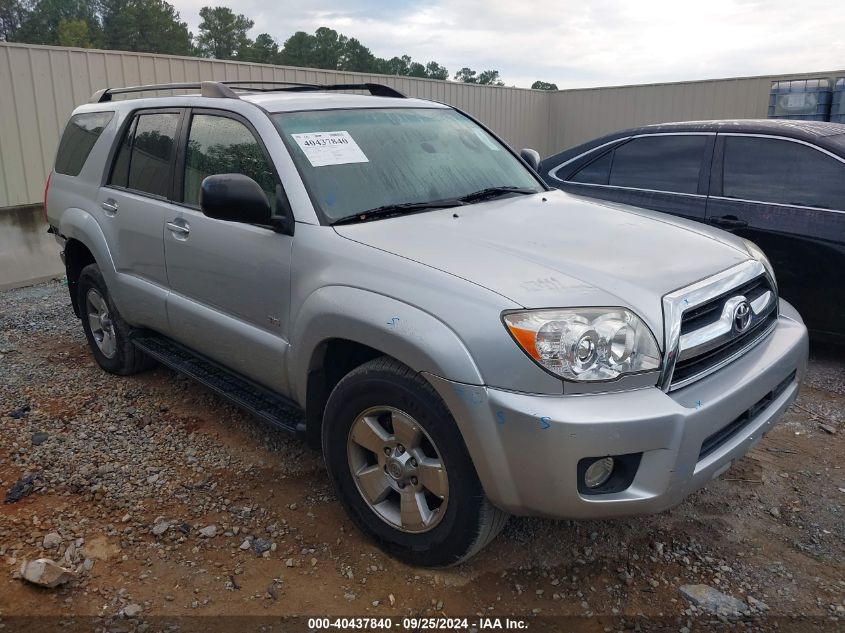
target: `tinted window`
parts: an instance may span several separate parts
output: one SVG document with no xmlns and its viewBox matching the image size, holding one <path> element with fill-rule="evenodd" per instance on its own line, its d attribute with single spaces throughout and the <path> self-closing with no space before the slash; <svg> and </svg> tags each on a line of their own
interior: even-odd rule
<svg viewBox="0 0 845 633">
<path fill-rule="evenodd" d="M 134 190 L 164 197 L 168 195 L 172 167 L 171 163 L 175 144 L 175 138 L 179 117 L 176 113 L 139 114 L 135 127 L 128 173 L 127 188 Z"/>
<path fill-rule="evenodd" d="M 723 196 L 731 198 L 845 210 L 845 164 L 811 147 L 802 144 L 774 139 L 727 136 L 725 140 L 723 183 Z"/>
<path fill-rule="evenodd" d="M 127 187 L 128 174 L 130 159 L 131 146 L 137 120 L 137 118 L 132 121 L 122 142 L 114 165 L 109 183 L 122 187 Z"/>
<path fill-rule="evenodd" d="M 683 193 L 697 193 L 701 164 L 707 140 L 707 136 L 673 136 L 649 136 L 636 138 L 617 148 L 614 153 L 609 185 Z"/>
<path fill-rule="evenodd" d="M 570 182 L 589 184 L 608 184 L 611 165 L 613 155 L 613 151 L 609 151 L 590 163 L 568 179 Z"/>
<path fill-rule="evenodd" d="M 184 185 L 184 201 L 189 204 L 198 205 L 200 188 L 203 179 L 209 175 L 231 173 L 239 173 L 248 176 L 257 182 L 266 193 L 275 212 L 276 206 L 276 179 L 263 151 L 250 130 L 240 122 L 224 117 L 200 114 L 192 118 L 187 150 Z"/>
<path fill-rule="evenodd" d="M 113 116 L 112 112 L 97 112 L 72 116 L 65 129 L 60 142 L 55 163 L 55 169 L 57 173 L 75 176 L 79 174 L 96 141 Z"/>
</svg>

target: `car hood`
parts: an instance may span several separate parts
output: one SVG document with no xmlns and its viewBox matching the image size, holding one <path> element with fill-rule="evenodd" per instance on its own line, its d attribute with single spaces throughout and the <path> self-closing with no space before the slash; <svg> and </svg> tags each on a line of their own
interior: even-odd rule
<svg viewBox="0 0 845 633">
<path fill-rule="evenodd" d="M 701 224 L 650 211 L 577 197 L 556 190 L 530 196 L 515 196 L 472 205 L 336 227 L 339 236 L 427 265 L 484 287 L 526 308 L 593 306 L 625 306 L 637 312 L 656 333 L 662 333 L 662 296 L 750 259 L 738 238 Z"/>
</svg>

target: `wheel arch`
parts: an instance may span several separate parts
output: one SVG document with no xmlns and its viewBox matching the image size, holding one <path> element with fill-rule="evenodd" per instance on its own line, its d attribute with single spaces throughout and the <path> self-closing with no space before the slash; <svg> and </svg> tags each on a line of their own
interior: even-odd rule
<svg viewBox="0 0 845 633">
<path fill-rule="evenodd" d="M 318 446 L 324 408 L 330 392 L 340 379 L 356 367 L 378 356 L 391 357 L 416 372 L 432 374 L 471 384 L 484 384 L 479 369 L 463 342 L 453 330 L 432 315 L 396 299 L 361 289 L 342 286 L 323 287 L 305 299 L 296 319 L 291 340 L 297 341 L 291 350 L 291 384 L 297 401 L 304 405 L 307 418 L 307 434 L 310 444 Z"/>
</svg>

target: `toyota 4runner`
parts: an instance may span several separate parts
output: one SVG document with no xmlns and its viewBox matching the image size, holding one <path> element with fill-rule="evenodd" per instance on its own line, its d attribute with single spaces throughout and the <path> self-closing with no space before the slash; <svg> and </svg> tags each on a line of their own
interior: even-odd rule
<svg viewBox="0 0 845 633">
<path fill-rule="evenodd" d="M 414 564 L 447 565 L 466 560 L 496 536 L 509 514 L 575 518 L 601 518 L 662 511 L 722 473 L 766 433 L 795 398 L 806 365 L 808 337 L 800 316 L 778 296 L 776 281 L 766 257 L 754 244 L 698 223 L 616 204 L 591 201 L 548 188 L 536 175 L 537 153 L 527 149 L 517 154 L 473 117 L 441 103 L 410 98 L 379 84 L 323 86 L 205 82 L 102 90 L 70 117 L 44 194 L 47 220 L 62 248 L 71 300 L 97 362 L 104 370 L 125 376 L 161 362 L 193 377 L 268 422 L 300 433 L 322 450 L 333 486 L 353 521 L 393 554 Z M 194 94 L 117 100 L 134 92 L 176 89 Z"/>
</svg>

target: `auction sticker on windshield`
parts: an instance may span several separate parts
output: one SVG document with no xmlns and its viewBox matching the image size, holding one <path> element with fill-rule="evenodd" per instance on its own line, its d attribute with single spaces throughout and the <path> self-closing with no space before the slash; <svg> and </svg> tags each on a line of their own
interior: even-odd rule
<svg viewBox="0 0 845 633">
<path fill-rule="evenodd" d="M 362 163 L 369 162 L 367 157 L 347 131 L 330 131 L 293 134 L 291 136 L 304 153 L 313 167 L 356 163 Z"/>
</svg>

